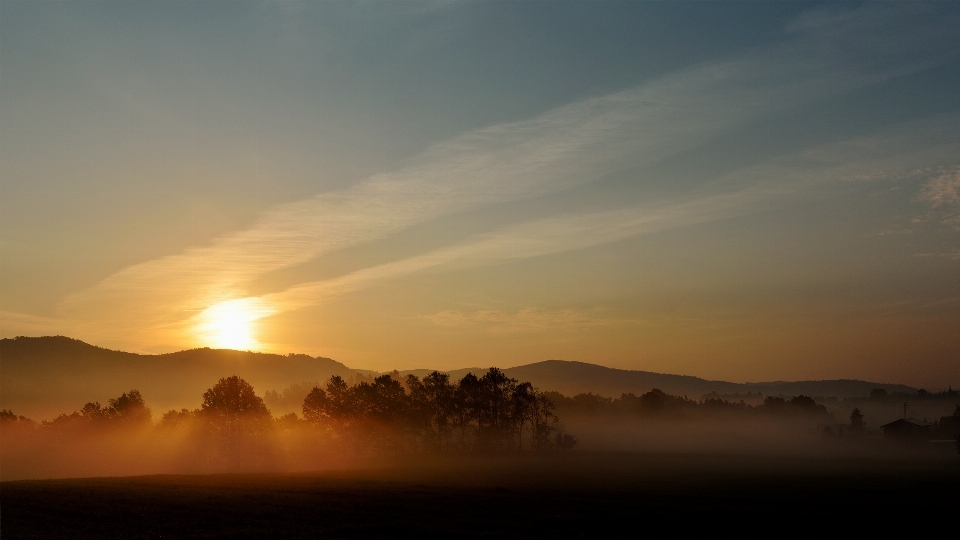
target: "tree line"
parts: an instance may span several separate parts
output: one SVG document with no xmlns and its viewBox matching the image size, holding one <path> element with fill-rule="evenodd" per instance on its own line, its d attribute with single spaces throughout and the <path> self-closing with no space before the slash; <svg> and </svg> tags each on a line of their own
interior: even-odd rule
<svg viewBox="0 0 960 540">
<path fill-rule="evenodd" d="M 333 376 L 324 388 L 314 387 L 304 400 L 302 409 L 303 419 L 321 428 L 363 435 L 371 432 L 409 438 L 422 447 L 439 451 L 456 450 L 506 451 L 527 449 L 538 450 L 573 448 L 576 438 L 565 432 L 555 412 L 555 405 L 550 398 L 527 382 L 519 383 L 496 368 L 491 369 L 479 378 L 470 372 L 454 385 L 446 373 L 434 372 L 421 379 L 413 375 L 407 375 L 404 385 L 389 375 L 378 376 L 371 383 L 361 382 L 351 387 L 339 376 Z"/>
<path fill-rule="evenodd" d="M 675 418 L 722 412 L 766 415 L 777 417 L 786 417 L 790 416 L 826 419 L 831 417 L 825 406 L 817 403 L 813 398 L 802 395 L 792 397 L 766 396 L 761 404 L 749 405 L 743 400 L 733 401 L 707 396 L 699 401 L 683 396 L 674 396 L 655 388 L 639 396 L 632 393 L 624 393 L 618 398 L 612 398 L 591 393 L 583 393 L 568 397 L 556 392 L 545 392 L 546 396 L 555 404 L 557 409 L 564 414 L 585 415 L 598 415 L 618 417 Z"/>
<path fill-rule="evenodd" d="M 496 368 L 492 368 L 480 377 L 470 373 L 454 384 L 446 373 L 434 372 L 421 379 L 410 374 L 402 383 L 388 374 L 350 386 L 339 376 L 332 376 L 324 388 L 314 387 L 302 402 L 302 417 L 292 413 L 275 418 L 250 384 L 238 376 L 222 378 L 203 394 L 200 408 L 167 411 L 156 425 L 156 429 L 189 431 L 200 434 L 218 446 L 247 446 L 271 433 L 295 430 L 309 432 L 329 442 L 339 442 L 375 452 L 398 453 L 425 451 L 440 452 L 469 451 L 500 452 L 530 450 L 541 451 L 573 448 L 578 440 L 565 432 L 550 398 L 527 382 L 520 383 Z M 94 433 L 104 429 L 140 428 L 153 427 L 152 413 L 138 390 L 131 390 L 103 405 L 98 402 L 87 403 L 79 410 L 39 424 L 6 410 L 0 412 L 0 424 L 6 428 L 38 429 L 54 435 Z"/>
</svg>

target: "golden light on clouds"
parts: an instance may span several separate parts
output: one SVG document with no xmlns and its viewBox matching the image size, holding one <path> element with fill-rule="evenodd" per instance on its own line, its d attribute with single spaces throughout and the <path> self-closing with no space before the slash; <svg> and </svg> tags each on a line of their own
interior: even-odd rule
<svg viewBox="0 0 960 540">
<path fill-rule="evenodd" d="M 244 298 L 219 303 L 209 307 L 198 315 L 198 322 L 193 329 L 200 342 L 209 347 L 242 350 L 256 350 L 261 348 L 261 343 L 255 338 L 258 328 L 257 321 L 276 312 L 266 306 L 257 298 Z"/>
</svg>

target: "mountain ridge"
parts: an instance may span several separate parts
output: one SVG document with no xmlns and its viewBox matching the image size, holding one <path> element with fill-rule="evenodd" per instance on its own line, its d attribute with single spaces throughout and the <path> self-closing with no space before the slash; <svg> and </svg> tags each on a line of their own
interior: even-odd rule
<svg viewBox="0 0 960 540">
<path fill-rule="evenodd" d="M 830 379 L 795 381 L 779 381 L 739 383 L 705 379 L 690 375 L 667 374 L 640 370 L 613 368 L 577 361 L 553 359 L 501 370 L 517 380 L 532 381 L 542 389 L 558 391 L 567 395 L 591 392 L 615 398 L 625 393 L 639 394 L 656 387 L 672 395 L 686 395 L 695 399 L 713 392 L 721 394 L 761 393 L 765 395 L 808 395 L 818 397 L 863 397 L 876 388 L 882 388 L 890 392 L 902 392 L 913 393 L 916 389 L 906 385 L 874 382 L 855 379 Z M 453 380 L 471 372 L 480 375 L 487 369 L 470 368 L 447 371 Z M 426 372 L 431 370 L 408 370 L 399 374 Z"/>
<path fill-rule="evenodd" d="M 203 392 L 223 376 L 238 375 L 248 380 L 261 395 L 268 390 L 281 390 L 293 384 L 328 380 L 333 374 L 346 378 L 371 374 L 370 370 L 355 370 L 333 359 L 302 354 L 279 354 L 223 349 L 199 348 L 154 355 L 146 355 L 108 349 L 63 336 L 20 337 L 0 339 L 0 408 L 44 418 L 76 410 L 89 401 L 105 401 L 133 388 L 141 390 L 156 415 L 171 408 L 196 407 Z M 551 359 L 502 369 L 509 377 L 531 382 L 540 389 L 556 391 L 569 395 L 589 392 L 614 397 L 627 393 L 641 394 L 655 388 L 674 395 L 686 395 L 695 399 L 712 392 L 720 394 L 808 395 L 816 397 L 863 397 L 876 387 L 892 392 L 915 392 L 910 386 L 848 379 L 743 383 L 710 380 L 692 376 L 613 368 L 578 361 Z M 470 371 L 480 376 L 489 368 L 460 368 L 446 371 L 454 382 Z M 433 369 L 400 370 L 401 377 L 411 373 L 422 377 Z"/>
<path fill-rule="evenodd" d="M 332 375 L 351 377 L 355 371 L 330 358 L 219 349 L 200 348 L 155 355 L 144 355 L 106 349 L 64 336 L 0 338 L 0 408 L 17 410 L 21 414 L 45 417 L 79 409 L 85 402 L 106 400 L 134 388 L 140 390 L 156 414 L 172 408 L 199 406 L 202 393 L 222 377 L 238 375 L 251 382 L 260 393 L 271 388 L 282 388 L 293 382 L 328 379 Z"/>
</svg>

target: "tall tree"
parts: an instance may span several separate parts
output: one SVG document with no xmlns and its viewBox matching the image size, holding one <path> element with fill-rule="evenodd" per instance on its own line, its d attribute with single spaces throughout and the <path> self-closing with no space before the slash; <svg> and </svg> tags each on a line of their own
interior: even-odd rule
<svg viewBox="0 0 960 540">
<path fill-rule="evenodd" d="M 554 414 L 555 406 L 552 400 L 542 392 L 538 390 L 534 390 L 530 410 L 530 418 L 532 438 L 531 445 L 534 450 L 545 450 L 551 447 L 551 441 L 550 437 L 556 421 L 556 415 Z"/>
<path fill-rule="evenodd" d="M 343 379 L 336 375 L 331 377 L 326 386 L 326 394 L 328 401 L 326 410 L 327 415 L 334 426 L 340 428 L 346 427 L 350 422 L 356 411 L 355 399 L 351 390 Z"/>
<path fill-rule="evenodd" d="M 216 432 L 225 435 L 255 434 L 266 430 L 271 416 L 262 399 L 256 395 L 252 386 L 244 380 L 237 376 L 231 376 L 220 380 L 203 394 L 203 401 L 200 411 L 201 416 L 206 419 Z"/>
<path fill-rule="evenodd" d="M 318 387 L 314 387 L 311 391 L 305 398 L 301 408 L 304 419 L 309 422 L 316 425 L 323 425 L 329 423 L 330 419 L 329 412 L 329 400 L 325 391 Z"/>
<path fill-rule="evenodd" d="M 435 371 L 425 377 L 423 381 L 423 390 L 430 413 L 430 420 L 432 424 L 436 428 L 438 449 L 442 449 L 448 438 L 448 427 L 451 417 L 454 413 L 453 409 L 454 387 L 450 383 L 448 374 Z"/>
<path fill-rule="evenodd" d="M 480 446 L 487 450 L 498 450 L 511 445 L 513 432 L 513 411 L 511 400 L 517 381 L 508 377 L 497 368 L 493 367 L 480 379 L 481 398 L 480 431 Z"/>
<path fill-rule="evenodd" d="M 468 373 L 459 381 L 454 399 L 454 408 L 457 426 L 460 432 L 460 445 L 463 450 L 469 446 L 468 438 L 472 435 L 471 431 L 475 428 L 477 437 L 481 428 L 481 418 L 483 410 L 481 384 L 479 379 L 473 373 Z"/>
<path fill-rule="evenodd" d="M 523 434 L 524 428 L 529 421 L 532 413 L 533 402 L 535 399 L 535 394 L 531 383 L 525 382 L 515 386 L 511 396 L 512 412 L 512 417 L 517 440 L 517 450 L 523 450 Z"/>
<path fill-rule="evenodd" d="M 417 376 L 410 374 L 406 377 L 405 386 L 409 392 L 407 413 L 409 424 L 413 437 L 421 442 L 424 447 L 439 448 L 439 439 L 432 422 L 432 409 L 425 385 Z"/>
</svg>

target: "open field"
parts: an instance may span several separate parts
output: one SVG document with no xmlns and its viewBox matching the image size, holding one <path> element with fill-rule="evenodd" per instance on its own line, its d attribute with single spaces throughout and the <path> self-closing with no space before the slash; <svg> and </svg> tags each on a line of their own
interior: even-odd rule
<svg viewBox="0 0 960 540">
<path fill-rule="evenodd" d="M 881 458 L 750 457 L 670 454 L 592 453 L 489 459 L 479 458 L 416 462 L 370 469 L 291 474 L 181 475 L 3 482 L 0 486 L 2 538 L 220 538 L 250 536 L 289 538 L 485 537 L 635 537 L 648 534 L 693 532 L 736 533 L 752 536 L 835 532 L 840 529 L 883 530 L 890 520 L 920 519 L 913 527 L 923 531 L 953 514 L 960 499 L 960 458 L 939 450 L 927 456 L 893 453 Z"/>
</svg>

